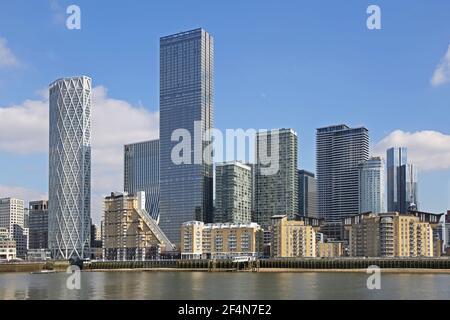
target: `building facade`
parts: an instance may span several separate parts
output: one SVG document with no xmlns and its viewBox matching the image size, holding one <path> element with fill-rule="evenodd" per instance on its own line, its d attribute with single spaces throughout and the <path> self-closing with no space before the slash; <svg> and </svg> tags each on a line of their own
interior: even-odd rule
<svg viewBox="0 0 450 320">
<path fill-rule="evenodd" d="M 16 243 L 10 236 L 9 228 L 6 228 L 0 227 L 0 261 L 9 261 L 14 260 L 17 258 L 16 249 Z"/>
<path fill-rule="evenodd" d="M 359 213 L 371 212 L 376 213 L 386 212 L 385 199 L 385 179 L 384 160 L 380 157 L 373 157 L 368 160 L 363 162 L 358 165 L 359 173 Z"/>
<path fill-rule="evenodd" d="M 154 140 L 126 145 L 124 147 L 124 190 L 128 193 L 133 193 L 141 191 L 144 191 L 146 196 L 146 211 L 150 214 L 153 219 L 158 220 L 159 218 L 159 140 Z"/>
<path fill-rule="evenodd" d="M 29 232 L 28 228 L 25 228 L 25 222 L 24 214 L 25 210 L 24 205 L 24 201 L 20 199 L 12 198 L 4 198 L 0 200 L 0 228 L 5 228 L 9 231 L 9 239 L 15 241 L 16 250 L 17 258 L 25 259 L 28 248 Z"/>
<path fill-rule="evenodd" d="M 291 129 L 280 129 L 270 131 L 257 133 L 256 140 L 256 146 L 257 158 L 255 178 L 255 209 L 253 221 L 259 223 L 264 229 L 271 225 L 271 216 L 283 214 L 287 215 L 289 219 L 293 220 L 298 212 L 298 175 L 297 171 L 298 163 L 298 138 L 296 132 Z M 278 157 L 274 157 L 273 161 L 268 164 L 265 158 L 269 153 L 273 157 L 272 152 L 277 152 Z M 278 171 L 265 170 L 272 166 L 278 166 Z"/>
<path fill-rule="evenodd" d="M 120 261 L 141 260 L 156 259 L 164 251 L 171 251 L 174 247 L 158 226 L 157 222 L 145 211 L 145 192 L 139 192 L 135 194 L 129 194 L 125 193 L 113 193 L 104 199 L 104 209 L 103 222 L 104 226 L 103 239 L 103 258 L 107 260 Z"/>
<path fill-rule="evenodd" d="M 198 221 L 190 221 L 182 224 L 180 233 L 182 241 L 181 244 L 181 253 L 182 259 L 233 259 L 239 257 L 246 257 L 255 258 L 259 257 L 262 252 L 263 238 L 262 230 L 258 224 L 254 223 L 241 224 L 221 223 L 206 224 Z"/>
<path fill-rule="evenodd" d="M 289 221 L 286 215 L 278 215 L 271 218 L 272 223 L 271 228 L 272 235 L 271 248 L 271 256 L 275 258 L 300 257 L 316 257 L 316 233 L 312 226 L 308 226 L 302 221 Z"/>
<path fill-rule="evenodd" d="M 317 243 L 317 257 L 326 257 L 328 258 L 339 257 L 343 256 L 343 244 L 340 242 L 320 242 L 322 243 Z"/>
<path fill-rule="evenodd" d="M 213 222 L 213 168 L 211 155 L 203 156 L 206 148 L 211 140 L 211 133 L 209 129 L 213 128 L 214 82 L 214 46 L 213 39 L 204 29 L 197 29 L 160 38 L 160 207 L 160 225 L 171 241 L 177 244 L 181 241 L 179 229 L 183 222 L 195 220 Z M 173 134 L 178 140 L 172 142 Z M 186 150 L 179 150 L 181 144 Z"/>
<path fill-rule="evenodd" d="M 434 252 L 433 245 L 433 231 L 430 223 L 420 221 L 419 217 L 412 215 L 393 213 L 386 213 L 374 214 L 370 213 L 357 216 L 350 224 L 345 227 L 349 229 L 349 235 L 350 255 L 356 257 L 432 257 Z"/>
<path fill-rule="evenodd" d="M 49 200 L 48 204 L 49 216 L 49 245 L 53 258 L 67 260 L 73 258 L 80 259 L 89 258 L 90 232 L 91 180 L 91 98 L 92 80 L 84 76 L 60 79 L 54 82 L 49 86 L 50 122 L 49 159 Z"/>
<path fill-rule="evenodd" d="M 342 237 L 341 219 L 346 216 L 355 215 L 359 213 L 359 209 L 358 164 L 369 159 L 369 132 L 365 127 L 351 128 L 346 125 L 336 125 L 317 129 L 316 136 L 316 170 L 318 201 L 318 212 L 320 218 L 324 218 L 327 225 L 326 230 L 328 236 L 338 239 Z"/>
<path fill-rule="evenodd" d="M 222 223 L 243 224 L 251 222 L 252 198 L 252 172 L 250 167 L 239 162 L 229 162 L 225 163 L 216 164 L 216 185 L 215 214 L 214 223 Z"/>
<path fill-rule="evenodd" d="M 318 217 L 317 212 L 317 190 L 316 179 L 314 174 L 305 170 L 298 170 L 298 187 L 299 193 L 298 200 L 298 211 L 299 215 L 309 217 Z"/>
<path fill-rule="evenodd" d="M 417 185 L 418 181 L 417 176 L 417 168 L 412 164 L 408 163 L 407 152 L 407 148 L 401 147 L 394 147 L 387 150 L 387 211 L 394 212 L 407 213 L 410 207 L 413 206 L 416 211 L 418 208 L 418 190 Z"/>
<path fill-rule="evenodd" d="M 33 201 L 29 203 L 29 249 L 48 249 L 48 201 L 44 200 L 39 201 Z"/>
</svg>

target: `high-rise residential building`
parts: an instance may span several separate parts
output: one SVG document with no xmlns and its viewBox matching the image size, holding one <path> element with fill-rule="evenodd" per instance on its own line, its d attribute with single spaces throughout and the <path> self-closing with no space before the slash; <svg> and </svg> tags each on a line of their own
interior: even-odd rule
<svg viewBox="0 0 450 320">
<path fill-rule="evenodd" d="M 415 209 L 418 209 L 417 170 L 413 164 L 408 163 L 407 152 L 407 148 L 401 147 L 394 147 L 387 150 L 387 207 L 388 211 L 393 212 L 407 213 L 411 206 Z"/>
<path fill-rule="evenodd" d="M 20 199 L 12 198 L 4 198 L 0 200 L 0 227 L 8 231 L 10 239 L 16 242 L 16 250 L 18 258 L 25 258 L 28 248 L 28 242 L 29 230 L 24 227 L 24 201 Z"/>
<path fill-rule="evenodd" d="M 221 163 L 216 165 L 216 190 L 215 209 L 216 209 L 214 221 L 216 223 L 251 223 L 252 195 L 252 174 L 251 167 L 235 161 L 236 162 L 231 162 Z"/>
<path fill-rule="evenodd" d="M 180 247 L 182 259 L 233 259 L 239 257 L 249 257 L 257 258 L 261 255 L 263 246 L 263 232 L 259 225 L 255 223 L 238 224 L 222 223 L 205 224 L 198 221 L 190 221 L 182 224 L 181 229 L 181 242 Z"/>
<path fill-rule="evenodd" d="M 138 192 L 135 194 L 130 194 L 126 193 L 113 193 L 104 199 L 104 209 L 103 222 L 104 226 L 103 243 L 103 257 L 107 260 L 116 260 L 120 261 L 131 260 L 142 260 L 159 258 L 160 253 L 164 251 L 172 251 L 174 247 L 159 227 L 157 223 L 145 210 L 145 196 L 144 192 Z"/>
<path fill-rule="evenodd" d="M 29 249 L 48 249 L 48 201 L 44 200 L 39 201 L 33 201 L 29 203 Z"/>
<path fill-rule="evenodd" d="M 359 169 L 359 212 L 364 213 L 368 212 L 377 213 L 386 212 L 385 201 L 385 180 L 384 159 L 380 157 L 373 157 L 368 160 L 363 162 L 358 165 Z"/>
<path fill-rule="evenodd" d="M 304 221 L 288 221 L 287 215 L 276 215 L 271 218 L 272 225 L 271 226 L 272 235 L 271 248 L 271 256 L 275 258 L 294 257 L 316 257 L 316 234 L 312 226 L 305 225 Z"/>
<path fill-rule="evenodd" d="M 298 211 L 299 215 L 307 217 L 317 217 L 316 202 L 317 204 L 317 188 L 315 176 L 314 174 L 305 170 L 298 170 L 298 206 Z"/>
<path fill-rule="evenodd" d="M 210 145 L 211 133 L 209 129 L 213 128 L 214 80 L 214 49 L 213 38 L 204 29 L 196 29 L 160 38 L 160 207 L 160 225 L 171 241 L 178 244 L 180 240 L 180 234 L 179 230 L 182 223 L 194 220 L 213 222 L 213 168 L 211 155 L 204 151 Z M 183 150 L 178 149 L 180 144 L 187 147 Z M 179 157 L 174 160 L 172 156 Z"/>
<path fill-rule="evenodd" d="M 400 214 L 398 212 L 377 214 L 369 213 L 364 213 L 349 220 L 347 227 L 349 234 L 350 255 L 356 257 L 433 257 L 433 231 L 429 222 L 422 222 L 419 217 L 414 215 Z"/>
<path fill-rule="evenodd" d="M 0 261 L 7 261 L 14 260 L 17 258 L 16 251 L 16 243 L 10 236 L 9 228 L 6 228 L 0 227 Z"/>
<path fill-rule="evenodd" d="M 369 160 L 369 132 L 365 127 L 351 128 L 346 125 L 337 125 L 317 129 L 316 138 L 316 170 L 318 197 L 318 212 L 320 217 L 325 219 L 326 223 L 331 225 L 335 225 L 336 236 L 339 237 L 339 232 L 341 219 L 346 216 L 355 215 L 359 213 L 358 163 Z"/>
<path fill-rule="evenodd" d="M 253 221 L 265 228 L 271 225 L 271 217 L 277 215 L 287 215 L 288 219 L 293 220 L 298 212 L 298 176 L 297 172 L 298 160 L 298 142 L 297 133 L 291 129 L 281 129 L 268 131 L 258 133 L 256 137 L 256 146 L 257 158 L 255 178 L 255 209 Z M 278 142 L 278 151 L 277 155 L 270 154 L 274 161 L 268 164 L 261 160 L 269 153 L 276 152 L 277 148 L 271 147 Z M 271 166 L 278 166 L 278 170 L 272 172 L 264 170 Z"/>
<path fill-rule="evenodd" d="M 91 195 L 91 99 L 92 79 L 84 76 L 59 79 L 49 85 L 50 123 L 49 156 L 49 200 L 48 204 L 49 216 L 49 248 L 54 259 L 83 259 L 89 257 L 90 249 L 90 217 Z"/>
<path fill-rule="evenodd" d="M 146 211 L 150 214 L 153 219 L 158 220 L 159 216 L 159 140 L 154 140 L 126 145 L 124 147 L 124 191 L 128 193 L 133 193 L 141 191 L 145 191 L 146 201 Z"/>
</svg>

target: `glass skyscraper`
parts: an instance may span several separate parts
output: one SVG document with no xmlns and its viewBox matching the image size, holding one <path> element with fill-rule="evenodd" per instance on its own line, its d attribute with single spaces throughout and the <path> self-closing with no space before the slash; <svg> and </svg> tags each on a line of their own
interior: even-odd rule
<svg viewBox="0 0 450 320">
<path fill-rule="evenodd" d="M 297 133 L 291 129 L 280 129 L 263 132 L 259 132 L 256 137 L 256 153 L 257 158 L 255 180 L 255 210 L 253 220 L 265 228 L 271 224 L 271 217 L 275 215 L 287 215 L 290 220 L 294 220 L 295 216 L 298 212 L 298 174 L 297 170 L 298 164 L 298 140 Z M 278 140 L 279 145 L 278 152 L 278 171 L 272 174 L 266 174 L 261 170 L 266 167 L 261 161 L 261 157 L 264 157 L 264 149 L 271 153 L 272 145 Z"/>
<path fill-rule="evenodd" d="M 54 259 L 65 259 L 78 258 L 83 259 L 89 257 L 90 245 L 90 223 L 91 179 L 91 90 L 92 82 L 90 78 L 83 76 L 60 79 L 51 84 L 49 88 L 50 125 L 49 150 L 49 200 L 48 204 L 49 216 L 49 248 Z"/>
<path fill-rule="evenodd" d="M 388 211 L 393 212 L 407 213 L 410 207 L 418 209 L 418 191 L 417 182 L 418 180 L 416 167 L 412 164 L 408 163 L 407 154 L 407 148 L 403 147 L 394 147 L 387 150 L 387 193 Z"/>
<path fill-rule="evenodd" d="M 359 212 L 362 213 L 370 212 L 375 213 L 386 213 L 385 200 L 385 180 L 384 159 L 380 157 L 373 157 L 368 160 L 359 164 Z"/>
<path fill-rule="evenodd" d="M 351 128 L 345 125 L 336 125 L 317 129 L 316 138 L 316 167 L 318 194 L 318 210 L 320 218 L 325 218 L 326 222 L 336 223 L 340 223 L 344 217 L 359 214 L 358 164 L 369 159 L 369 132 L 365 127 Z"/>
<path fill-rule="evenodd" d="M 305 170 L 298 170 L 298 183 L 299 187 L 298 205 L 299 209 L 298 211 L 300 216 L 311 217 L 317 217 L 316 202 L 317 204 L 317 190 L 316 179 L 314 174 Z"/>
<path fill-rule="evenodd" d="M 145 209 L 153 219 L 158 220 L 159 212 L 159 140 L 154 140 L 126 145 L 124 147 L 124 191 L 130 194 L 134 194 L 140 191 L 145 191 Z"/>
<path fill-rule="evenodd" d="M 210 134 L 207 130 L 213 128 L 214 64 L 214 48 L 213 39 L 204 29 L 197 29 L 160 38 L 160 214 L 160 227 L 174 244 L 179 244 L 180 236 L 180 230 L 182 223 L 194 220 L 213 222 L 213 167 L 211 159 L 203 159 L 203 153 L 210 140 Z M 181 129 L 188 131 L 191 139 L 186 143 L 190 146 L 190 150 L 184 150 L 182 154 L 190 159 L 186 163 L 178 164 L 173 162 L 172 155 L 175 146 L 182 142 L 177 135 L 172 142 L 172 135 L 175 131 Z"/>
</svg>

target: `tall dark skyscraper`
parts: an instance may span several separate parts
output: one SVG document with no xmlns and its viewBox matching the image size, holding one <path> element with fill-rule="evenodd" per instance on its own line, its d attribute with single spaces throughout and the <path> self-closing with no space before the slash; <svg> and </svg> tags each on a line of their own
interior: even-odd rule
<svg viewBox="0 0 450 320">
<path fill-rule="evenodd" d="M 180 239 L 180 228 L 183 222 L 195 220 L 213 222 L 213 170 L 212 161 L 203 161 L 203 151 L 209 143 L 205 142 L 210 138 L 207 130 L 213 128 L 214 64 L 214 48 L 213 39 L 204 29 L 197 29 L 160 38 L 160 226 L 167 236 L 173 243 L 178 244 Z M 184 141 L 175 134 L 174 141 L 172 135 L 179 129 L 186 130 L 192 138 L 187 143 L 192 147 L 188 155 L 189 163 L 175 164 L 172 158 L 172 153 L 175 146 Z"/>
<path fill-rule="evenodd" d="M 393 212 L 407 213 L 408 209 L 412 206 L 418 209 L 417 171 L 413 164 L 408 163 L 407 152 L 407 148 L 401 147 L 394 147 L 387 150 L 387 197 L 388 211 Z"/>
<path fill-rule="evenodd" d="M 369 132 L 365 127 L 351 128 L 345 125 L 338 125 L 317 129 L 316 137 L 316 155 L 318 198 L 318 208 L 319 216 L 328 222 L 335 223 L 340 223 L 343 217 L 359 214 L 358 163 L 369 160 Z"/>
<path fill-rule="evenodd" d="M 41 201 L 33 201 L 29 203 L 29 249 L 48 249 L 48 201 L 43 200 Z"/>
<path fill-rule="evenodd" d="M 316 179 L 314 174 L 305 170 L 298 170 L 298 188 L 299 192 L 298 201 L 298 211 L 299 215 L 307 217 L 317 217 L 316 202 L 317 204 L 317 188 Z"/>
</svg>

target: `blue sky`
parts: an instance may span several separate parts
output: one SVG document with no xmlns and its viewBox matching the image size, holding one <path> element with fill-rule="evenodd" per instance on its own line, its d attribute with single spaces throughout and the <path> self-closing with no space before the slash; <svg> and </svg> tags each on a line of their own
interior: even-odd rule
<svg viewBox="0 0 450 320">
<path fill-rule="evenodd" d="M 46 102 L 39 93 L 51 82 L 59 77 L 83 74 L 91 76 L 95 85 L 107 88 L 101 97 L 107 105 L 119 102 L 134 110 L 144 109 L 150 118 L 159 109 L 159 37 L 185 30 L 202 27 L 215 37 L 215 126 L 220 129 L 233 128 L 268 128 L 291 127 L 298 131 L 300 144 L 300 167 L 315 171 L 315 128 L 332 124 L 345 123 L 352 126 L 365 125 L 370 131 L 371 142 L 377 152 L 394 143 L 402 143 L 410 147 L 413 157 L 423 169 L 420 175 L 420 197 L 422 209 L 441 212 L 450 207 L 450 105 L 450 84 L 446 78 L 437 86 L 430 81 L 439 65 L 448 73 L 445 57 L 450 45 L 450 2 L 446 1 L 258 1 L 127 1 L 32 1 L 2 1 L 0 8 L 0 39 L 6 40 L 6 46 L 17 62 L 0 68 L 0 109 L 21 108 L 27 100 Z M 13 148 L 2 148 L 1 140 L 9 139 L 14 132 L 0 129 L 0 164 L 4 169 L 0 174 L 0 192 L 19 187 L 34 191 L 33 195 L 47 192 L 47 158 L 44 145 L 41 151 L 19 152 Z M 65 27 L 66 9 L 69 4 L 79 4 L 82 15 L 82 30 L 69 30 Z M 368 30 L 366 26 L 368 4 L 375 4 L 381 7 L 382 30 Z M 120 189 L 121 181 L 111 182 L 111 188 Z"/>
</svg>

